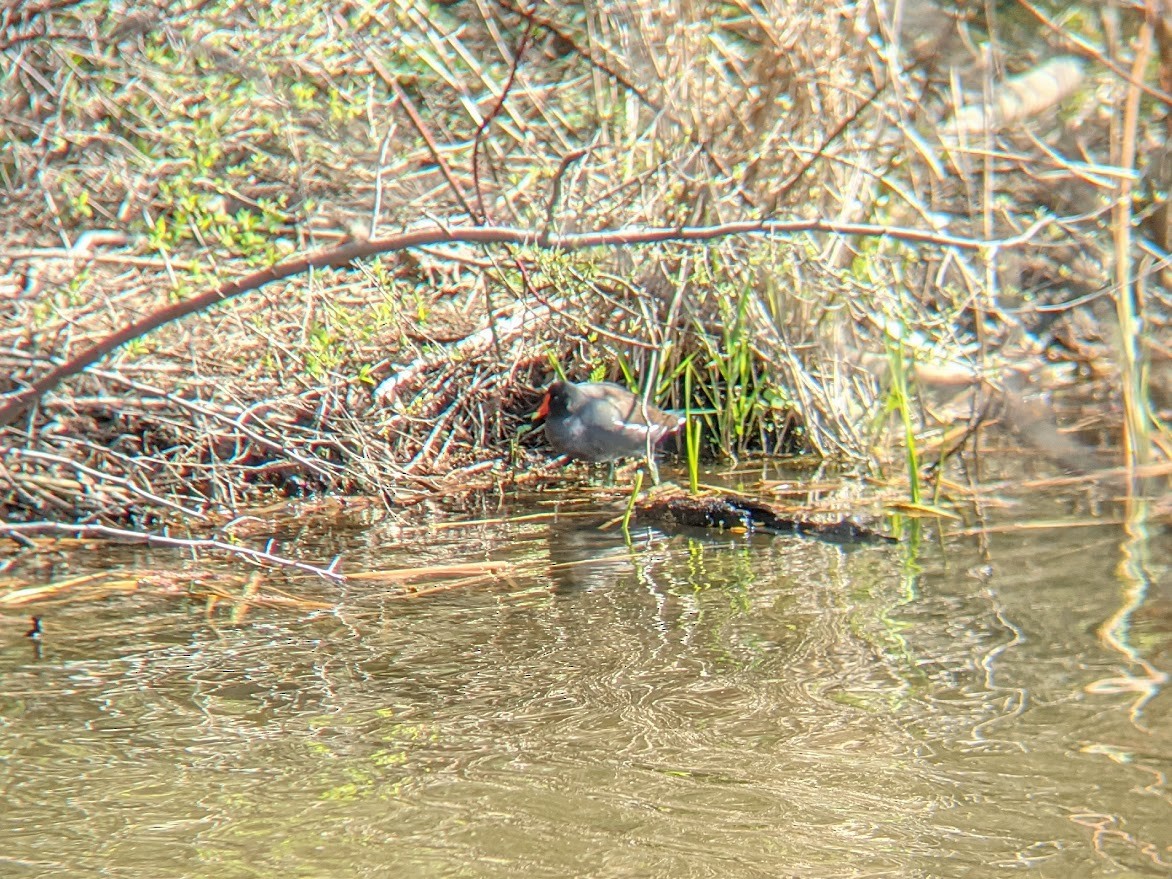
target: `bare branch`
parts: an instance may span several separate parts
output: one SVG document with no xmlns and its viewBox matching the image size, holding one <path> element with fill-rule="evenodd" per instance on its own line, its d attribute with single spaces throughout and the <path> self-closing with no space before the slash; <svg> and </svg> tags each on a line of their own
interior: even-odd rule
<svg viewBox="0 0 1172 879">
<path fill-rule="evenodd" d="M 508 227 L 426 228 L 368 241 L 353 242 L 309 255 L 301 256 L 248 275 L 207 292 L 156 311 L 103 338 L 19 391 L 9 394 L 0 407 L 0 426 L 10 425 L 35 402 L 69 376 L 77 374 L 121 346 L 171 322 L 266 285 L 316 268 L 345 266 L 354 261 L 381 254 L 432 245 L 457 243 L 532 246 L 544 245 L 555 250 L 573 251 L 596 247 L 646 245 L 671 241 L 702 242 L 738 235 L 790 235 L 800 233 L 827 233 L 836 235 L 885 237 L 900 241 L 971 250 L 1004 249 L 1023 245 L 1051 222 L 1047 219 L 1039 220 L 1021 234 L 1003 239 L 977 239 L 918 229 L 855 223 L 839 223 L 817 219 L 786 221 L 743 221 L 703 227 L 656 228 L 633 228 L 587 233 L 545 236 L 545 232 Z"/>
<path fill-rule="evenodd" d="M 347 578 L 336 570 L 338 559 L 334 559 L 327 568 L 277 555 L 270 551 L 271 540 L 264 551 L 213 539 L 199 539 L 179 538 L 97 524 L 71 524 L 51 522 L 34 522 L 13 524 L 0 523 L 0 537 L 8 537 L 19 542 L 33 536 L 46 534 L 77 538 L 107 538 L 156 547 L 181 548 L 195 550 L 213 550 L 228 553 L 252 562 L 290 568 L 314 574 L 335 583 L 344 583 Z"/>
</svg>

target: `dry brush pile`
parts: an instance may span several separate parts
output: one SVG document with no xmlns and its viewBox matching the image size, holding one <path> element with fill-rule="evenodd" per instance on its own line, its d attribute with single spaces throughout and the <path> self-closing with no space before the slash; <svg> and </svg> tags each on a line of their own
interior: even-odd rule
<svg viewBox="0 0 1172 879">
<path fill-rule="evenodd" d="M 1135 173 L 1164 142 L 1155 119 L 1167 111 L 1154 22 L 1126 12 L 1112 31 L 1088 14 L 1066 11 L 1060 21 L 1029 5 L 992 24 L 980 10 L 907 2 L 894 22 L 882 4 L 690 3 L 522 4 L 513 0 L 364 4 L 110 3 L 106 0 L 10 2 L 0 19 L 3 72 L 0 224 L 0 408 L 54 367 L 139 318 L 298 255 L 411 230 L 504 227 L 528 233 L 522 244 L 445 243 L 297 273 L 133 339 L 26 405 L 10 406 L 0 433 L 0 517 L 123 523 L 241 509 L 265 490 L 379 493 L 389 503 L 491 483 L 535 458 L 525 419 L 557 363 L 572 376 L 654 382 L 665 404 L 712 407 L 707 434 L 713 452 L 809 451 L 875 465 L 892 429 L 889 376 L 976 390 L 1035 379 L 1049 358 L 1063 379 L 1114 373 L 1119 299 L 1135 304 L 1157 359 L 1165 305 L 1160 246 L 1133 234 L 1132 200 L 1145 192 Z M 710 240 L 629 244 L 638 230 L 703 228 L 776 219 L 811 224 L 809 233 L 713 235 Z M 604 247 L 555 248 L 559 236 L 612 231 Z M 1150 185 L 1145 229 L 1159 225 L 1159 176 Z M 939 427 L 917 408 L 916 431 Z"/>
</svg>

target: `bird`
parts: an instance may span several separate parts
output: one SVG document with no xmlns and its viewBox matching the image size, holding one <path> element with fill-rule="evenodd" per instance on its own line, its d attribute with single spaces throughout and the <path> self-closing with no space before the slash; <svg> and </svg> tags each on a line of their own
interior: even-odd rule
<svg viewBox="0 0 1172 879">
<path fill-rule="evenodd" d="M 534 416 L 534 420 L 544 419 L 547 440 L 555 452 L 588 462 L 612 462 L 620 458 L 644 455 L 665 437 L 679 430 L 686 423 L 683 417 L 646 404 L 640 397 L 615 383 L 576 383 L 556 381 L 548 387 Z"/>
<path fill-rule="evenodd" d="M 42 618 L 34 615 L 31 619 L 31 628 L 25 633 L 25 637 L 37 641 L 41 640 L 44 634 L 42 626 Z"/>
</svg>

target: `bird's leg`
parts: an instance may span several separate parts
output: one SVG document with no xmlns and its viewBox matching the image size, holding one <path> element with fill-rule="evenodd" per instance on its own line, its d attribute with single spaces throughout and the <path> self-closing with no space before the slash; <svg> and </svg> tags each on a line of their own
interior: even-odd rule
<svg viewBox="0 0 1172 879">
<path fill-rule="evenodd" d="M 660 484 L 660 480 L 657 465 L 654 458 L 654 454 L 650 450 L 645 460 L 648 466 L 648 470 L 653 486 L 657 486 Z"/>
</svg>

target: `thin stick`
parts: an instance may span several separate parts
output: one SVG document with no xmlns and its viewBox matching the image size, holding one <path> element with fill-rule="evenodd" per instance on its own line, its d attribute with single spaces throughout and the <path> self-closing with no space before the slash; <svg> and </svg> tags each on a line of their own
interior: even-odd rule
<svg viewBox="0 0 1172 879">
<path fill-rule="evenodd" d="M 212 539 L 179 538 L 97 524 L 70 524 L 41 521 L 30 523 L 0 523 L 0 537 L 9 537 L 15 540 L 33 535 L 44 534 L 56 534 L 79 538 L 110 538 L 152 546 L 178 548 L 216 550 L 229 553 L 257 563 L 266 563 L 308 572 L 335 583 L 344 583 L 347 579 L 335 569 L 339 559 L 335 558 L 327 568 L 276 555 L 270 551 L 271 543 L 263 551 Z"/>
<path fill-rule="evenodd" d="M 356 241 L 295 258 L 248 275 L 191 298 L 157 310 L 104 337 L 18 391 L 8 394 L 0 406 L 0 427 L 9 426 L 47 392 L 130 341 L 174 321 L 272 283 L 318 268 L 338 267 L 379 254 L 444 243 L 543 245 L 556 250 L 574 251 L 603 246 L 630 246 L 655 244 L 669 241 L 702 242 L 738 235 L 787 235 L 818 232 L 841 235 L 886 237 L 907 242 L 971 250 L 1004 249 L 1023 245 L 1052 222 L 1043 217 L 1019 235 L 997 240 L 976 239 L 919 229 L 860 223 L 840 223 L 820 219 L 788 221 L 742 221 L 702 227 L 639 227 L 577 234 L 549 235 L 542 231 L 505 227 L 434 227 L 415 230 L 368 241 Z"/>
</svg>

